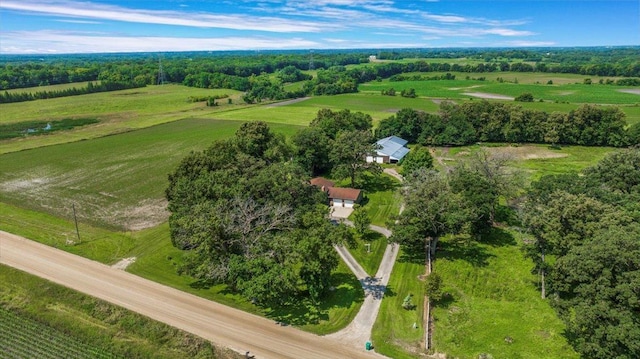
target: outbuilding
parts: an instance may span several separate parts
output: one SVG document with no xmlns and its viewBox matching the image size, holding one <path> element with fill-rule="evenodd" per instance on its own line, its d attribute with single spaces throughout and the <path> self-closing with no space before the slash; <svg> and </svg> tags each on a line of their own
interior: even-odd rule
<svg viewBox="0 0 640 359">
<path fill-rule="evenodd" d="M 385 138 L 381 139 L 376 142 L 378 148 L 375 155 L 370 155 L 366 157 L 366 162 L 389 163 L 396 163 L 403 159 L 410 150 L 404 146 L 409 142 L 396 136 L 390 136 Z"/>
</svg>

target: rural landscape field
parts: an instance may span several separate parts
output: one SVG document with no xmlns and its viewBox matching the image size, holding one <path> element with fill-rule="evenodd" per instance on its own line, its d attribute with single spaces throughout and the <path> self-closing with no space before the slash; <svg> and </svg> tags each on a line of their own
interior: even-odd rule
<svg viewBox="0 0 640 359">
<path fill-rule="evenodd" d="M 0 63 L 0 358 L 482 358 L 640 358 L 640 49 L 637 37 L 628 44 L 500 46 L 338 46 L 278 48 L 276 41 L 257 52 L 251 46 L 210 51 L 179 47 L 161 52 L 119 47 L 102 51 L 80 51 L 68 46 L 81 37 L 23 44 L 12 38 L 20 18 L 69 17 L 61 26 L 97 26 L 102 21 L 208 28 L 212 13 L 159 2 L 158 9 L 134 9 L 115 2 L 60 2 L 59 6 L 87 7 L 84 12 L 27 2 L 7 1 L 0 8 L 8 23 Z M 530 36 L 527 31 L 507 30 L 521 22 L 452 15 L 457 8 L 439 15 L 397 2 L 372 1 L 362 5 L 328 1 L 323 10 L 365 11 L 403 17 L 416 13 L 453 31 L 458 22 L 497 24 L 480 36 Z M 258 19 L 276 34 L 309 30 L 314 22 L 279 22 L 267 15 Z M 245 13 L 229 31 L 253 24 Z M 301 14 L 310 9 L 293 2 L 279 12 L 294 8 Z M 247 6 L 244 11 L 266 11 L 267 5 Z M 118 11 L 132 15 L 124 21 Z"/>
</svg>

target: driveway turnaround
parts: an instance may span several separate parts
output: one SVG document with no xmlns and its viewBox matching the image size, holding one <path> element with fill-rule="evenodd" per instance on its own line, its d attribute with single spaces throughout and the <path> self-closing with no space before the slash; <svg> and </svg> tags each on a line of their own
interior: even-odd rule
<svg viewBox="0 0 640 359">
<path fill-rule="evenodd" d="M 134 311 L 159 321 L 197 335 L 219 346 L 230 348 L 242 354 L 248 351 L 257 359 L 268 358 L 303 358 L 307 359 L 324 358 L 378 358 L 382 356 L 364 350 L 364 343 L 360 343 L 361 349 L 354 348 L 355 343 L 345 344 L 332 338 L 322 337 L 290 327 L 283 327 L 270 320 L 235 309 L 150 281 L 115 268 L 32 241 L 0 230 L 0 263 L 7 265 Z"/>
</svg>

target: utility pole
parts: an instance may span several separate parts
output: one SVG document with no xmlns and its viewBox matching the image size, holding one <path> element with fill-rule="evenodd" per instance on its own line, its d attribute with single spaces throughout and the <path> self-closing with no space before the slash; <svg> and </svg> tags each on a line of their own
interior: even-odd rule
<svg viewBox="0 0 640 359">
<path fill-rule="evenodd" d="M 157 85 L 163 85 L 165 81 L 165 75 L 162 64 L 161 59 L 161 57 L 159 57 L 159 70 L 157 80 Z"/>
<path fill-rule="evenodd" d="M 78 225 L 76 213 L 75 207 L 75 203 L 72 203 L 73 212 L 74 216 L 74 220 L 79 244 L 81 242 Z"/>
</svg>

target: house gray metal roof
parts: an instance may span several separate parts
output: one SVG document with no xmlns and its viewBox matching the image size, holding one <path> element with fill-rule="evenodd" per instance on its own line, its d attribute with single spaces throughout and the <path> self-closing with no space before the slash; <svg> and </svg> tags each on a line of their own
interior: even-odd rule
<svg viewBox="0 0 640 359">
<path fill-rule="evenodd" d="M 392 159 L 400 161 L 409 151 L 409 149 L 403 146 L 409 142 L 405 140 L 396 136 L 390 136 L 377 141 L 377 143 L 380 147 L 377 151 L 377 155 L 384 155 L 388 156 Z"/>
</svg>

